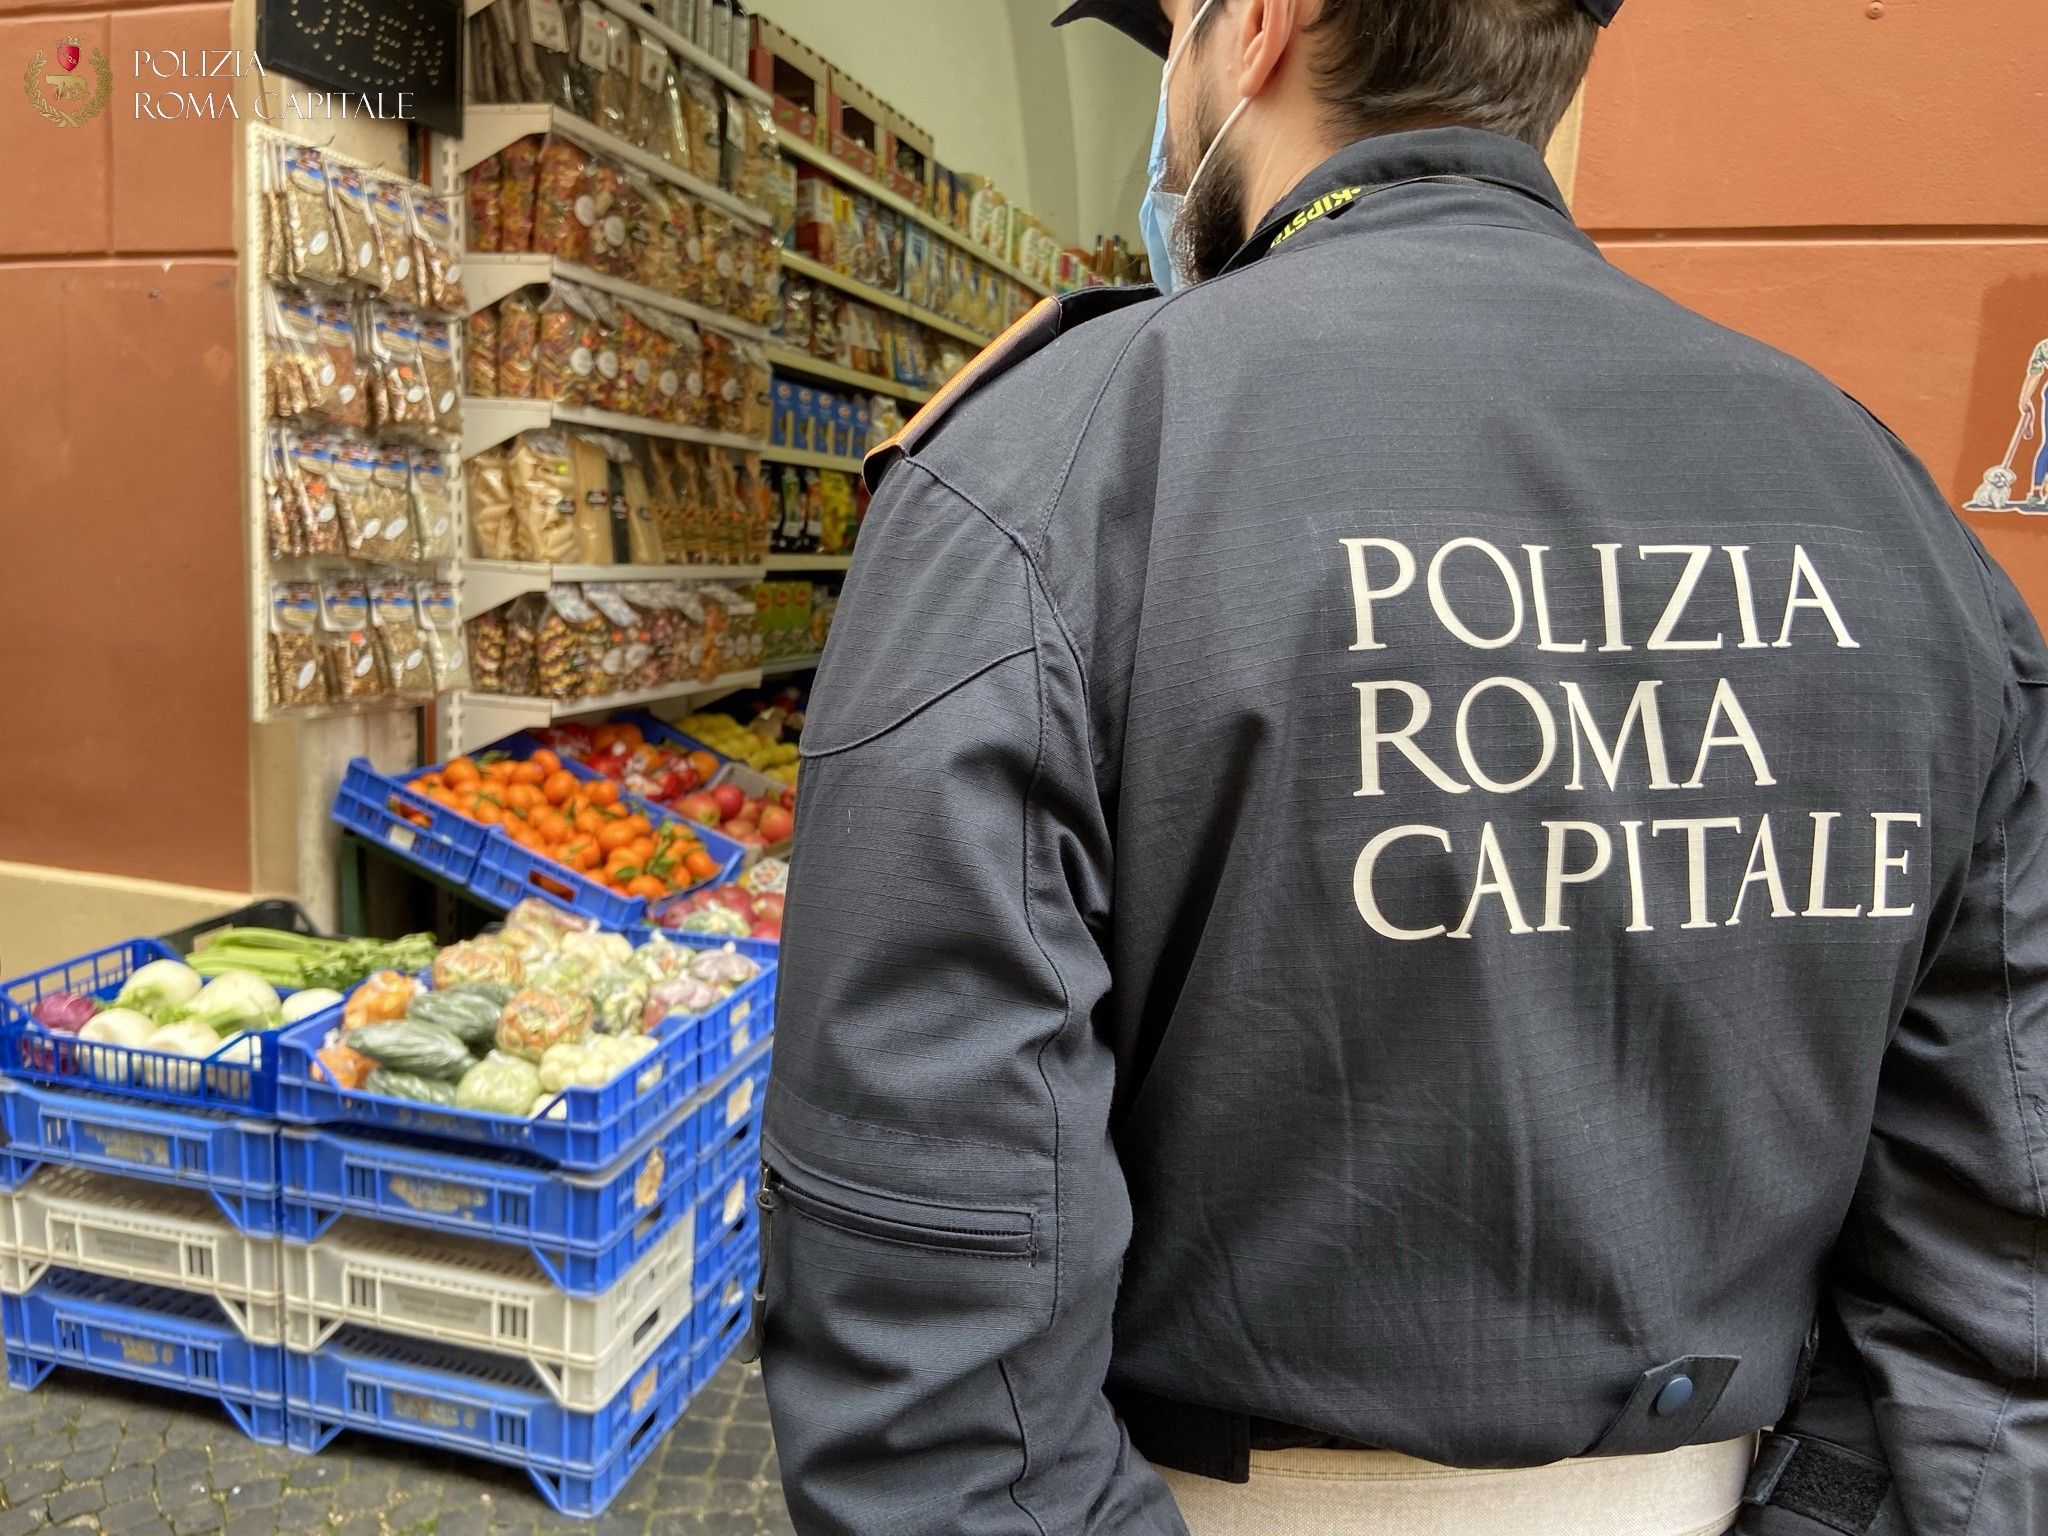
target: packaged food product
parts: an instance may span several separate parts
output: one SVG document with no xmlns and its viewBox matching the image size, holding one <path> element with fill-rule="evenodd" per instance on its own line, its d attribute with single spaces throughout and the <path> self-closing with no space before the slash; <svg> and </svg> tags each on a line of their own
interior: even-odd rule
<svg viewBox="0 0 2048 1536">
<path fill-rule="evenodd" d="M 433 673 L 419 621 L 416 601 L 411 585 L 401 579 L 375 582 L 371 590 L 371 607 L 375 639 L 386 692 L 395 697 L 425 700 L 434 696 Z"/>
<path fill-rule="evenodd" d="M 505 609 L 505 643 L 500 672 L 502 692 L 528 696 L 535 694 L 538 635 L 547 607 L 546 600 L 537 593 L 514 601 Z"/>
<path fill-rule="evenodd" d="M 591 161 L 582 197 L 578 200 L 579 219 L 587 209 L 589 216 L 586 263 L 597 270 L 618 277 L 632 277 L 634 255 L 630 242 L 632 189 L 623 167 L 607 159 L 597 157 Z"/>
<path fill-rule="evenodd" d="M 673 344 L 653 322 L 652 313 L 623 302 L 615 306 L 617 325 L 614 342 L 619 361 L 619 374 L 610 391 L 609 408 L 630 416 L 656 418 L 663 403 L 657 387 L 657 372 L 668 365 Z"/>
<path fill-rule="evenodd" d="M 351 1091 L 361 1088 L 375 1069 L 375 1064 L 337 1041 L 325 1046 L 316 1054 L 320 1064 L 338 1087 Z"/>
<path fill-rule="evenodd" d="M 387 299 L 410 306 L 421 303 L 413 242 L 412 218 L 405 184 L 394 180 L 366 175 L 364 184 L 370 207 L 376 246 L 376 276 L 373 286 Z"/>
<path fill-rule="evenodd" d="M 515 5 L 514 18 L 521 47 L 521 70 L 529 91 L 525 99 L 542 101 L 581 113 L 583 109 L 572 60 L 568 21 L 561 0 L 526 0 L 522 7 L 517 0 L 509 0 Z"/>
<path fill-rule="evenodd" d="M 772 534 L 780 509 L 760 454 L 751 452 L 740 455 L 737 479 L 742 511 L 743 545 L 739 558 L 742 563 L 763 564 L 770 554 Z"/>
<path fill-rule="evenodd" d="M 412 519 L 420 558 L 433 560 L 454 558 L 459 552 L 449 460 L 442 454 L 427 450 L 414 450 L 409 456 Z"/>
<path fill-rule="evenodd" d="M 570 78 L 575 97 L 574 111 L 577 115 L 594 122 L 598 119 L 597 102 L 603 79 L 609 68 L 609 50 L 607 36 L 608 17 L 604 9 L 593 0 L 582 0 L 577 4 L 565 7 L 575 32 L 570 57 Z"/>
<path fill-rule="evenodd" d="M 626 137 L 637 146 L 658 154 L 662 143 L 666 93 L 671 65 L 666 48 L 655 39 L 641 32 L 634 37 L 632 82 L 627 109 Z"/>
<path fill-rule="evenodd" d="M 604 676 L 596 691 L 606 693 L 624 691 L 634 685 L 628 679 L 645 664 L 651 654 L 646 632 L 634 607 L 615 586 L 597 584 L 584 586 L 583 597 L 603 622 L 604 631 L 596 636 L 599 669 Z"/>
<path fill-rule="evenodd" d="M 540 696 L 562 700 L 605 691 L 601 668 L 607 632 L 604 620 L 586 600 L 578 586 L 558 584 L 547 596 L 547 611 L 541 620 L 535 642 L 535 687 Z"/>
<path fill-rule="evenodd" d="M 512 692 L 502 681 L 506 646 L 506 617 L 501 609 L 472 618 L 466 626 L 473 682 L 477 691 L 496 694 Z"/>
<path fill-rule="evenodd" d="M 589 1033 L 595 1013 L 585 997 L 545 992 L 530 988 L 515 994 L 502 1011 L 497 1034 L 498 1049 L 536 1064 L 552 1045 L 580 1041 Z"/>
<path fill-rule="evenodd" d="M 834 184 L 816 169 L 806 166 L 797 171 L 795 203 L 795 223 L 796 249 L 801 253 L 836 270 L 840 269 L 837 251 L 837 231 Z"/>
<path fill-rule="evenodd" d="M 607 56 L 605 69 L 599 78 L 588 117 L 606 131 L 621 137 L 629 137 L 629 111 L 634 82 L 634 68 L 632 30 L 624 19 L 608 13 L 604 15 Z"/>
<path fill-rule="evenodd" d="M 434 989 L 444 991 L 476 981 L 498 982 L 516 985 L 524 978 L 524 965 L 517 953 L 510 948 L 487 939 L 460 941 L 441 950 L 434 961 L 431 974 Z"/>
<path fill-rule="evenodd" d="M 523 253 L 533 248 L 531 243 L 538 192 L 538 169 L 543 140 L 538 136 L 527 136 L 500 153 L 499 207 L 499 248 L 508 253 Z M 554 0 L 529 0 L 537 4 L 552 4 Z"/>
<path fill-rule="evenodd" d="M 509 480 L 506 449 L 501 446 L 486 450 L 466 461 L 465 472 L 472 551 L 476 558 L 491 560 L 511 560 L 519 558 L 514 528 L 513 497 Z"/>
<path fill-rule="evenodd" d="M 681 90 L 688 160 L 677 164 L 713 187 L 720 184 L 722 171 L 722 110 L 717 89 L 710 77 L 692 65 L 679 63 L 674 70 Z"/>
<path fill-rule="evenodd" d="M 421 267 L 420 289 L 424 306 L 445 314 L 460 314 L 468 307 L 462 280 L 462 244 L 448 199 L 424 193 L 412 194 L 416 261 Z"/>
<path fill-rule="evenodd" d="M 376 446 L 362 439 L 341 438 L 322 445 L 331 455 L 328 467 L 329 486 L 349 556 L 366 561 L 380 556 L 383 548 L 383 528 L 375 494 Z"/>
<path fill-rule="evenodd" d="M 573 563 L 576 549 L 573 500 L 574 480 L 567 442 L 556 433 L 532 432 L 520 434 L 510 453 L 510 483 L 515 531 L 515 559 L 548 563 Z"/>
<path fill-rule="evenodd" d="M 372 476 L 370 497 L 373 519 L 379 527 L 366 539 L 365 557 L 381 561 L 409 561 L 419 557 L 418 535 L 413 519 L 410 457 L 405 448 L 393 444 L 377 451 Z"/>
<path fill-rule="evenodd" d="M 498 304 L 498 344 L 496 370 L 497 394 L 504 398 L 527 399 L 535 397 L 539 325 L 538 300 L 529 288 L 509 296 Z"/>
<path fill-rule="evenodd" d="M 570 433 L 568 442 L 573 479 L 575 547 L 570 559 L 575 563 L 594 565 L 613 564 L 610 512 L 610 459 L 606 446 L 595 433 Z"/>
<path fill-rule="evenodd" d="M 699 264 L 702 272 L 703 304 L 727 313 L 736 313 L 744 302 L 744 296 L 738 293 L 740 229 L 733 219 L 720 210 L 707 205 L 699 209 Z"/>
<path fill-rule="evenodd" d="M 426 320 L 417 323 L 415 332 L 428 404 L 431 410 L 433 427 L 444 434 L 455 435 L 461 431 L 461 379 L 457 369 L 452 321 Z"/>
<path fill-rule="evenodd" d="M 494 1049 L 479 1062 L 467 1070 L 456 1086 L 455 1107 L 486 1113 L 523 1117 L 529 1116 L 542 1095 L 541 1077 L 534 1063 Z"/>
<path fill-rule="evenodd" d="M 628 512 L 628 558 L 632 564 L 645 566 L 665 563 L 666 555 L 654 509 L 648 477 L 637 458 L 629 458 L 619 469 Z"/>
<path fill-rule="evenodd" d="M 304 542 L 300 553 L 319 556 L 341 556 L 345 551 L 345 540 L 332 480 L 336 457 L 333 441 L 320 433 L 284 438 L 285 463 L 298 504 L 298 519 Z"/>
<path fill-rule="evenodd" d="M 281 582 L 271 586 L 268 658 L 269 696 L 273 707 L 286 709 L 322 704 L 329 698 L 317 634 L 319 606 L 318 591 L 311 582 Z"/>
<path fill-rule="evenodd" d="M 376 427 L 411 433 L 432 429 L 435 419 L 420 355 L 417 333 L 404 313 L 381 304 L 367 307 L 369 329 L 371 420 Z"/>
<path fill-rule="evenodd" d="M 465 195 L 468 218 L 468 240 L 470 249 L 480 252 L 496 252 L 501 248 L 503 229 L 503 204 L 499 198 L 502 155 L 493 155 L 465 172 Z"/>
<path fill-rule="evenodd" d="M 764 230 L 753 225 L 738 229 L 736 243 L 736 278 L 728 296 L 733 302 L 730 313 L 751 324 L 766 326 L 773 322 L 781 306 L 782 265 L 780 248 Z"/>
<path fill-rule="evenodd" d="M 622 967 L 600 973 L 591 983 L 588 993 L 596 1013 L 594 1027 L 599 1033 L 613 1036 L 640 1033 L 650 989 L 648 979 L 636 970 Z"/>
<path fill-rule="evenodd" d="M 500 326 L 500 309 L 494 305 L 477 311 L 467 318 L 465 340 L 465 387 L 468 394 L 481 397 L 495 396 L 498 392 L 497 368 Z"/>
<path fill-rule="evenodd" d="M 627 236 L 633 252 L 633 278 L 642 285 L 666 295 L 681 296 L 685 251 L 689 240 L 695 238 L 694 214 L 686 210 L 679 215 L 673 205 L 678 201 L 687 201 L 683 195 L 635 171 L 630 171 L 628 176 L 635 190 L 634 219 Z"/>
<path fill-rule="evenodd" d="M 415 594 L 432 675 L 432 691 L 442 693 L 467 688 L 471 681 L 458 597 L 452 585 L 444 582 L 421 582 Z"/>
<path fill-rule="evenodd" d="M 591 159 L 582 149 L 562 138 L 550 137 L 541 151 L 537 167 L 531 242 L 531 250 L 581 263 L 588 253 L 590 223 L 594 217 L 594 204 L 586 200 L 585 190 Z"/>
<path fill-rule="evenodd" d="M 375 216 L 371 193 L 360 170 L 351 166 L 336 165 L 331 169 L 329 181 L 330 200 L 343 276 L 370 288 L 381 288 Z"/>
<path fill-rule="evenodd" d="M 375 1067 L 363 1082 L 361 1091 L 377 1096 L 444 1107 L 455 1107 L 457 1092 L 455 1085 L 446 1080 L 384 1067 Z"/>
<path fill-rule="evenodd" d="M 285 145 L 279 147 L 281 231 L 286 261 L 281 264 L 288 280 L 333 284 L 342 280 L 344 268 L 330 203 L 327 161 L 318 149 Z"/>
<path fill-rule="evenodd" d="M 305 532 L 301 523 L 287 448 L 287 435 L 282 428 L 273 427 L 266 433 L 262 461 L 265 538 L 268 556 L 273 561 L 293 558 L 307 554 Z"/>
<path fill-rule="evenodd" d="M 534 385 L 535 397 L 580 405 L 595 404 L 603 384 L 596 371 L 605 336 L 594 295 L 571 284 L 558 282 L 552 285 L 539 306 Z"/>
<path fill-rule="evenodd" d="M 329 698 L 340 702 L 378 697 L 382 691 L 375 646 L 371 639 L 369 601 L 363 582 L 345 579 L 329 579 L 320 584 L 321 647 Z"/>
</svg>

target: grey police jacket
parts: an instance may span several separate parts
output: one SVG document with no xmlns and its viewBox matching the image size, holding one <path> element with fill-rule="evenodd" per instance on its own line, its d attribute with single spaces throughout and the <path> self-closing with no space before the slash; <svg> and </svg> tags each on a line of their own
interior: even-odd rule
<svg viewBox="0 0 2048 1536">
<path fill-rule="evenodd" d="M 1433 130 L 1359 142 L 1308 176 L 1221 277 L 1174 296 L 1089 295 L 1039 310 L 869 466 L 880 476 L 809 712 L 765 1148 L 763 1362 L 786 1492 L 803 1536 L 1165 1536 L 1184 1527 L 1149 1458 L 1241 1479 L 1247 1444 L 1355 1443 L 1471 1468 L 1662 1450 L 1779 1428 L 1761 1452 L 1742 1531 L 2007 1536 L 2048 1529 L 2044 1182 L 2048 1182 L 2048 655 L 2021 601 L 1897 440 L 1813 371 L 1681 309 L 1612 268 L 1574 227 L 1533 151 L 1474 130 Z"/>
</svg>

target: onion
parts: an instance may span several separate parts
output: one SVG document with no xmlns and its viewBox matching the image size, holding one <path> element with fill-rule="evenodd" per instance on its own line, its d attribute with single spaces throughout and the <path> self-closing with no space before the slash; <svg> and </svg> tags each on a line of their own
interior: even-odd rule
<svg viewBox="0 0 2048 1536">
<path fill-rule="evenodd" d="M 90 996 L 59 991 L 38 1001 L 33 1010 L 34 1023 L 50 1033 L 76 1035 L 99 1010 L 99 1005 Z"/>
</svg>

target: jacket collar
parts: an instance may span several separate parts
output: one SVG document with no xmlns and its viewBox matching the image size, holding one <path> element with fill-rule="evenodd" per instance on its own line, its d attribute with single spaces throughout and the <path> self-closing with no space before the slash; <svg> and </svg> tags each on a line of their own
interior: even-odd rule
<svg viewBox="0 0 2048 1536">
<path fill-rule="evenodd" d="M 1564 198 L 1538 152 L 1523 142 L 1483 130 L 1448 126 L 1373 136 L 1346 145 L 1307 174 L 1261 219 L 1254 232 L 1222 270 L 1227 273 L 1251 264 L 1315 220 L 1339 213 L 1377 191 L 1420 179 L 1455 178 L 1484 182 L 1520 194 L 1550 209 L 1577 240 L 1585 240 L 1571 225 Z"/>
</svg>

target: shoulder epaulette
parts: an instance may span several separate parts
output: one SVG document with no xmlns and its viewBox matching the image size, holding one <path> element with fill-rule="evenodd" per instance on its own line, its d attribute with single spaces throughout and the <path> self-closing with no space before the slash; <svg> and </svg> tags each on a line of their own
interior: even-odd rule
<svg viewBox="0 0 2048 1536">
<path fill-rule="evenodd" d="M 975 356 L 973 360 L 917 411 L 901 430 L 865 455 L 862 474 L 871 493 L 877 488 L 884 473 L 896 459 L 913 451 L 966 397 L 1047 346 L 1060 335 L 1105 314 L 1159 296 L 1150 285 L 1087 288 L 1058 298 L 1044 299 Z"/>
</svg>

